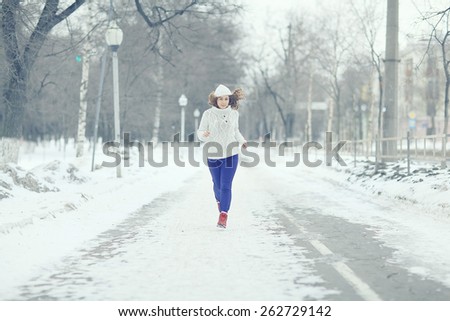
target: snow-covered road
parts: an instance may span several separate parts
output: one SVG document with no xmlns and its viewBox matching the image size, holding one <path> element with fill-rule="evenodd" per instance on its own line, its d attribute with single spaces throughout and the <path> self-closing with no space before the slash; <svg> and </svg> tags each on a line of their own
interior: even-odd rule
<svg viewBox="0 0 450 321">
<path fill-rule="evenodd" d="M 336 292 L 323 288 L 321 279 L 314 271 L 311 264 L 303 255 L 304 250 L 294 245 L 292 238 L 280 230 L 275 218 L 268 212 L 264 213 L 260 197 L 264 197 L 242 187 L 237 183 L 234 210 L 230 215 L 230 227 L 226 230 L 218 229 L 216 225 L 218 212 L 212 196 L 209 172 L 204 168 L 197 172 L 196 176 L 187 180 L 179 189 L 162 195 L 131 215 L 115 227 L 103 232 L 70 255 L 66 256 L 45 271 L 17 289 L 11 299 L 115 300 L 231 300 L 319 299 Z"/>
<path fill-rule="evenodd" d="M 25 300 L 378 300 L 450 300 L 450 259 L 447 254 L 450 241 L 449 222 L 426 215 L 412 206 L 386 199 L 374 199 L 343 182 L 331 178 L 330 171 L 324 168 L 295 168 L 259 166 L 255 168 L 239 167 L 234 184 L 233 202 L 227 230 L 216 228 L 218 213 L 212 194 L 208 168 L 190 169 L 193 174 L 186 178 L 181 175 L 179 184 L 174 182 L 175 190 L 170 190 L 148 201 L 140 199 L 145 205 L 104 230 L 48 264 L 34 269 L 33 276 L 10 283 L 0 291 L 2 299 Z M 29 261 L 31 270 L 34 263 Z"/>
<path fill-rule="evenodd" d="M 267 184 L 265 197 L 269 204 L 268 211 L 275 217 L 279 218 L 278 222 L 295 241 L 296 246 L 307 249 L 306 258 L 314 262 L 314 269 L 319 276 L 326 281 L 323 285 L 328 289 L 339 291 L 338 295 L 329 295 L 324 299 L 343 300 L 450 300 L 450 259 L 447 253 L 450 237 L 447 232 L 450 226 L 448 220 L 435 217 L 423 212 L 422 208 L 396 201 L 374 197 L 347 183 L 338 179 L 328 170 L 318 169 L 281 167 L 276 169 L 258 168 L 249 170 L 254 179 L 259 177 L 272 183 Z"/>
</svg>

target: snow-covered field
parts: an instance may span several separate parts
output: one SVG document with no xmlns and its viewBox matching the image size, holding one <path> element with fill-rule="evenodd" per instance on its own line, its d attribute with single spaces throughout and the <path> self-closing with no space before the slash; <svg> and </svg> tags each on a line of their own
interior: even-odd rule
<svg viewBox="0 0 450 321">
<path fill-rule="evenodd" d="M 371 165 L 361 159 L 355 168 L 349 159 L 347 168 L 341 166 L 309 168 L 302 164 L 292 168 L 283 166 L 285 160 L 279 157 L 275 169 L 262 164 L 252 168 L 240 167 L 234 183 L 233 206 L 228 230 L 222 231 L 215 227 L 216 216 L 208 170 L 204 165 L 179 167 L 170 162 L 170 166 L 155 168 L 150 166 L 138 167 L 136 151 L 131 156 L 132 166 L 123 169 L 123 177 L 118 179 L 114 168 L 100 168 L 91 173 L 91 152 L 76 160 L 73 147 L 63 153 L 55 142 L 23 150 L 18 166 L 10 164 L 0 169 L 0 254 L 0 299 L 134 300 L 279 300 L 336 298 L 340 290 L 326 282 L 307 258 L 308 251 L 282 223 L 280 217 L 295 219 L 295 210 L 290 208 L 315 210 L 325 217 L 334 217 L 365 226 L 381 244 L 394 250 L 394 255 L 387 260 L 394 265 L 403 266 L 412 274 L 450 286 L 450 224 L 449 171 L 425 164 L 413 164 L 411 176 L 405 176 L 404 163 L 390 166 L 373 177 Z M 108 159 L 98 151 L 95 164 Z M 211 286 L 219 279 L 225 281 L 222 287 Z M 108 246 L 101 245 L 108 238 Z"/>
</svg>

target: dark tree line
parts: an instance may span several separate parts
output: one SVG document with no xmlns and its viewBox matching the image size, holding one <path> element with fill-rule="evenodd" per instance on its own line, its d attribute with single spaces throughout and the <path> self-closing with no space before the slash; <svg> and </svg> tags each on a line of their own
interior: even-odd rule
<svg viewBox="0 0 450 321">
<path fill-rule="evenodd" d="M 231 22 L 220 18 L 212 18 L 207 21 L 191 22 L 183 17 L 178 25 L 189 24 L 190 30 L 166 40 L 176 42 L 178 49 L 167 49 L 163 53 L 165 60 L 157 53 L 148 49 L 148 42 L 143 41 L 141 30 L 145 30 L 142 23 L 128 24 L 124 20 L 121 26 L 124 32 L 124 40 L 119 50 L 121 125 L 123 132 L 131 132 L 132 138 L 150 140 L 151 138 L 158 82 L 163 82 L 163 86 L 160 139 L 169 140 L 180 128 L 180 108 L 177 101 L 181 94 L 185 94 L 189 101 L 186 110 L 186 132 L 194 132 L 194 122 L 193 113 L 196 108 L 202 111 L 208 108 L 207 96 L 216 84 L 223 82 L 233 85 L 237 83 L 244 73 L 243 63 L 239 59 L 240 55 L 234 44 L 239 38 L 236 28 Z M 33 104 L 29 104 L 24 124 L 24 137 L 29 140 L 44 138 L 75 137 L 79 104 L 79 83 L 81 76 L 81 63 L 76 60 L 78 47 L 57 55 L 44 51 L 33 75 L 31 84 Z M 105 140 L 113 138 L 112 78 L 110 66 L 108 65 L 100 115 L 99 136 Z M 99 81 L 99 59 L 95 59 L 91 67 L 87 127 L 87 137 L 93 137 L 96 94 Z M 159 64 L 163 64 L 164 78 L 158 80 L 156 71 Z M 53 39 L 63 47 L 65 41 Z M 170 48 L 168 42 L 161 45 Z"/>
<path fill-rule="evenodd" d="M 47 0 L 39 5 L 16 0 L 3 0 L 0 11 L 2 41 L 0 41 L 2 64 L 2 99 L 0 103 L 0 137 L 35 139 L 43 135 L 74 136 L 74 119 L 78 106 L 77 101 L 79 93 L 79 67 L 74 59 L 78 48 L 72 47 L 75 37 L 81 44 L 84 34 L 73 34 L 67 39 L 62 39 L 51 33 L 55 26 L 64 21 L 84 4 L 86 0 L 75 0 L 65 7 L 58 0 Z M 122 83 L 121 88 L 124 95 L 121 99 L 124 107 L 121 117 L 125 119 L 124 123 L 136 130 L 139 136 L 145 136 L 151 123 L 143 120 L 152 118 L 152 92 L 154 84 L 160 79 L 154 79 L 152 71 L 157 64 L 165 63 L 165 112 L 171 114 L 180 90 L 185 91 L 195 103 L 201 100 L 196 97 L 199 88 L 189 88 L 185 85 L 191 82 L 191 75 L 198 74 L 200 70 L 187 61 L 191 55 L 211 61 L 221 56 L 210 43 L 221 40 L 213 37 L 233 30 L 232 23 L 222 24 L 227 15 L 235 13 L 238 7 L 224 2 L 194 0 L 174 1 L 157 1 L 124 0 L 117 3 L 115 14 L 125 32 L 125 42 L 120 50 Z M 101 118 L 100 130 L 102 136 L 108 136 L 111 130 L 109 108 L 103 108 Z M 95 84 L 99 77 L 93 73 L 91 84 Z M 162 42 L 166 42 L 164 54 L 160 50 Z M 90 87 L 90 104 L 95 98 Z M 125 18 L 117 15 L 125 11 L 129 16 Z M 208 77 L 214 74 L 214 67 L 207 72 Z M 175 127 L 177 121 L 173 120 L 167 127 Z M 104 94 L 107 98 L 110 89 L 106 86 Z M 203 85 L 197 78 L 194 85 Z M 105 106 L 112 105 L 106 98 Z M 211 78 L 205 79 L 210 87 Z M 143 124 L 135 127 L 134 122 Z M 176 80 L 169 79 L 176 74 Z M 224 79 L 218 75 L 215 79 Z M 208 49 L 213 56 L 209 57 Z M 239 77 L 236 72 L 233 78 Z M 170 86 L 178 86 L 177 90 Z M 225 57 L 232 60 L 232 56 Z"/>
</svg>

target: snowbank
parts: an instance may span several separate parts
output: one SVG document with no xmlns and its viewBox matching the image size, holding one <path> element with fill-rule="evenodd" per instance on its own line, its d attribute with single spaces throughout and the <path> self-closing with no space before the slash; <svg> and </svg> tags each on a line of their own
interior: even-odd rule
<svg viewBox="0 0 450 321">
<path fill-rule="evenodd" d="M 346 159 L 347 167 L 343 167 L 338 165 L 331 167 L 330 176 L 337 180 L 347 182 L 350 188 L 362 189 L 370 193 L 375 197 L 394 199 L 411 204 L 420 208 L 425 214 L 436 215 L 441 217 L 450 218 L 450 169 L 442 169 L 434 164 L 420 163 L 411 163 L 409 176 L 407 169 L 407 163 L 403 161 L 395 163 L 382 164 L 377 173 L 375 173 L 375 166 L 374 162 L 367 160 L 357 160 L 355 165 L 353 160 Z"/>
<path fill-rule="evenodd" d="M 74 158 L 74 148 L 69 148 L 67 152 L 62 150 L 58 142 L 48 142 L 33 147 L 25 146 L 18 165 L 12 163 L 0 166 L 0 233 L 7 233 L 14 229 L 37 223 L 41 220 L 56 217 L 63 214 L 85 215 L 89 204 L 90 208 L 95 212 L 111 211 L 121 207 L 125 215 L 150 202 L 155 197 L 166 191 L 175 189 L 186 179 L 196 173 L 197 168 L 169 166 L 158 168 L 152 167 L 146 162 L 144 167 L 138 167 L 139 159 L 136 148 L 131 150 L 130 167 L 122 168 L 123 178 L 116 178 L 116 169 L 101 167 L 102 161 L 111 161 L 99 151 L 96 156 L 96 170 L 91 172 L 91 156 L 89 152 L 82 158 Z M 125 200 L 121 206 L 117 204 L 121 199 Z"/>
</svg>

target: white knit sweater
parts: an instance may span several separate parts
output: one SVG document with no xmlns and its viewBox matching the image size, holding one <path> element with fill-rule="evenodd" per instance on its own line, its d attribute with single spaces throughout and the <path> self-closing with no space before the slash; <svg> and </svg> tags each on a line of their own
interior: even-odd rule
<svg viewBox="0 0 450 321">
<path fill-rule="evenodd" d="M 219 159 L 224 158 L 238 154 L 240 146 L 246 142 L 245 138 L 242 135 L 239 130 L 239 114 L 237 110 L 233 110 L 229 105 L 227 108 L 223 109 L 212 107 L 204 112 L 197 133 L 199 139 L 207 143 L 212 142 L 205 151 L 208 153 L 208 158 L 213 159 Z M 210 133 L 209 137 L 204 137 L 203 135 L 205 131 L 209 131 Z M 227 151 L 227 147 L 234 142 L 234 146 Z M 217 143 L 220 147 L 218 149 Z"/>
</svg>

